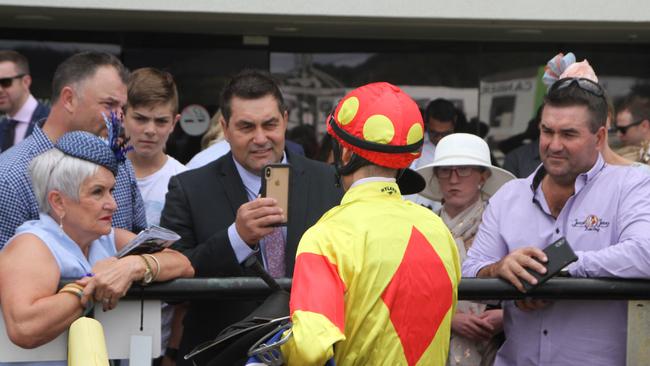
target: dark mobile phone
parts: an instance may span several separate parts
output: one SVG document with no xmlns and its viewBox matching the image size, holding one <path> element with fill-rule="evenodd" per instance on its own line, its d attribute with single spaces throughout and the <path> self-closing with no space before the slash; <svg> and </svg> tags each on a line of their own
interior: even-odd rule
<svg viewBox="0 0 650 366">
<path fill-rule="evenodd" d="M 273 198 L 278 202 L 278 206 L 283 209 L 285 217 L 285 221 L 275 226 L 283 226 L 287 224 L 289 212 L 289 194 L 290 172 L 290 165 L 286 164 L 268 164 L 263 169 L 262 186 L 261 191 L 262 197 L 269 197 Z"/>
<path fill-rule="evenodd" d="M 543 275 L 531 269 L 526 270 L 538 280 L 536 285 L 529 284 L 526 280 L 522 281 L 524 287 L 527 292 L 534 289 L 548 280 L 557 274 L 570 263 L 575 262 L 578 258 L 573 251 L 566 238 L 562 237 L 542 250 L 546 255 L 548 260 L 546 263 L 542 263 L 548 271 Z"/>
</svg>

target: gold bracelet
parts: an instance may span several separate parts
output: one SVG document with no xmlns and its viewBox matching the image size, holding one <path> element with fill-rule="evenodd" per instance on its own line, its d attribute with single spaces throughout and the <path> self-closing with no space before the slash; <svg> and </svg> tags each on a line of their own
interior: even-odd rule
<svg viewBox="0 0 650 366">
<path fill-rule="evenodd" d="M 76 283 L 72 282 L 65 285 L 64 288 L 67 287 L 75 288 L 83 291 L 84 287 Z"/>
<path fill-rule="evenodd" d="M 141 282 L 141 285 L 145 286 L 149 284 L 153 281 L 153 275 L 151 266 L 149 262 L 145 256 L 143 255 L 139 255 L 140 258 L 144 261 L 145 265 L 145 272 L 143 276 L 143 278 Z"/>
<path fill-rule="evenodd" d="M 75 295 L 80 299 L 81 299 L 83 295 L 83 291 L 79 289 L 71 287 L 65 286 L 63 288 L 58 291 L 58 293 L 70 293 Z"/>
<path fill-rule="evenodd" d="M 78 297 L 80 301 L 83 297 L 83 286 L 79 285 L 75 283 L 69 283 L 59 290 L 58 293 L 69 293 L 73 294 Z M 86 316 L 92 311 L 94 307 L 94 303 L 91 297 L 87 301 L 86 306 L 82 305 L 83 310 L 82 316 Z"/>
<path fill-rule="evenodd" d="M 83 291 L 84 287 L 78 284 L 74 283 L 69 283 L 59 290 L 59 293 L 62 292 L 80 293 L 79 297 L 83 297 Z M 70 291 L 75 291 L 73 292 Z"/>
<path fill-rule="evenodd" d="M 160 272 L 161 268 L 159 260 L 153 255 L 151 254 L 143 254 L 143 256 L 144 256 L 152 258 L 156 265 L 156 270 L 154 274 L 153 275 L 152 281 L 155 281 L 157 278 Z"/>
</svg>

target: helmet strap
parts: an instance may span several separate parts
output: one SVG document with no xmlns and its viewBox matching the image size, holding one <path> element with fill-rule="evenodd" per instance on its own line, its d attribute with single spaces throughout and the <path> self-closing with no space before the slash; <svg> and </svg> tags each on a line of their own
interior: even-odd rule
<svg viewBox="0 0 650 366">
<path fill-rule="evenodd" d="M 341 174 L 340 172 L 342 165 L 342 150 L 339 143 L 336 138 L 332 138 L 332 150 L 334 162 L 333 163 L 335 170 L 336 187 L 339 188 L 342 186 Z"/>
<path fill-rule="evenodd" d="M 407 169 L 405 168 L 403 169 L 398 169 L 397 172 L 396 176 L 396 180 L 399 181 L 399 180 L 402 176 L 404 172 Z"/>
<path fill-rule="evenodd" d="M 343 150 L 339 142 L 335 139 L 333 139 L 333 149 L 334 165 L 336 170 L 337 186 L 341 186 L 341 177 L 349 175 L 355 172 L 359 169 L 372 163 L 357 154 L 353 152 L 349 162 L 343 166 L 342 156 Z"/>
</svg>

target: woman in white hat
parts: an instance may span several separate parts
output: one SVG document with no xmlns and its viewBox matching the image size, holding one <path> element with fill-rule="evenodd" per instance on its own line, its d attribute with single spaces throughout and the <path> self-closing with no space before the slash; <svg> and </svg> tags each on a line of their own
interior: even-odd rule
<svg viewBox="0 0 650 366">
<path fill-rule="evenodd" d="M 442 207 L 439 214 L 450 230 L 456 242 L 461 262 L 465 259 L 482 219 L 482 215 L 487 199 L 497 191 L 504 183 L 515 178 L 511 173 L 491 165 L 489 148 L 486 142 L 476 135 L 457 133 L 445 137 L 438 143 L 434 160 L 431 164 L 420 168 L 416 171 L 426 180 L 426 187 L 420 194 L 435 201 L 442 201 Z M 452 320 L 452 332 L 448 365 L 491 365 L 499 342 L 492 338 L 502 330 L 502 313 L 500 309 L 486 310 L 486 305 L 467 301 L 459 301 L 457 311 Z"/>
</svg>

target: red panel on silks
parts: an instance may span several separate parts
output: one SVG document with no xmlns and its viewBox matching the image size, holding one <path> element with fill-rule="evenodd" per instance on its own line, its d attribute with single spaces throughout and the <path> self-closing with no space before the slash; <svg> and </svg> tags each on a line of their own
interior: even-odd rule
<svg viewBox="0 0 650 366">
<path fill-rule="evenodd" d="M 409 365 L 416 365 L 424 352 L 433 340 L 441 323 L 452 304 L 452 284 L 440 258 L 425 237 L 414 227 L 405 253 L 400 266 L 382 296 L 384 301 L 390 312 L 390 318 L 401 342 Z"/>
<path fill-rule="evenodd" d="M 294 284 L 291 291 L 297 296 L 292 296 L 290 304 L 292 311 L 299 310 L 322 314 L 342 332 L 344 332 L 344 298 L 345 286 L 339 276 L 337 267 L 329 261 L 327 257 L 311 253 L 302 253 L 296 260 L 296 266 L 303 268 L 309 269 L 298 274 L 301 278 L 294 277 Z"/>
</svg>

